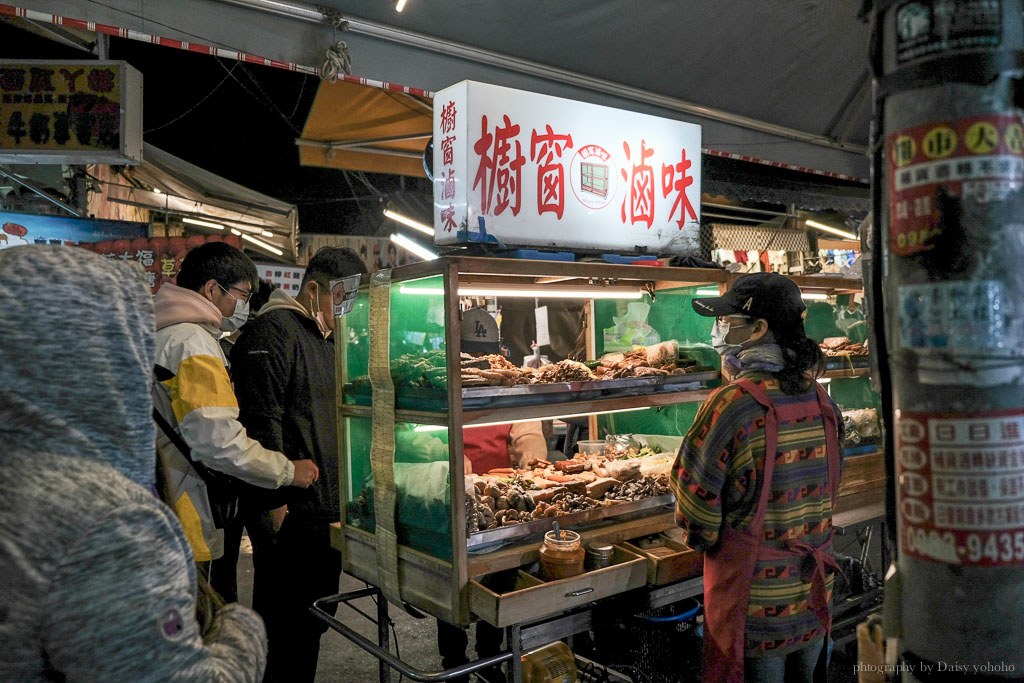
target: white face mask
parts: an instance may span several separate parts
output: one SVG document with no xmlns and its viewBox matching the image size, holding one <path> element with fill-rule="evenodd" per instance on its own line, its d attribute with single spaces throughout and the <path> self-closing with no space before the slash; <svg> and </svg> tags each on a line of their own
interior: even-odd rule
<svg viewBox="0 0 1024 683">
<path fill-rule="evenodd" d="M 233 332 L 241 328 L 247 321 L 249 313 L 249 305 L 247 301 L 235 299 L 234 311 L 230 317 L 221 319 L 221 330 L 225 332 Z M 229 290 L 221 286 L 224 291 L 230 295 Z"/>
<path fill-rule="evenodd" d="M 732 329 L 736 329 L 750 326 L 749 324 L 735 325 L 731 325 L 728 323 L 721 323 L 717 318 L 711 332 L 711 340 L 713 348 L 722 356 L 736 356 L 743 348 L 742 344 L 731 344 L 726 342 L 726 338 Z"/>
</svg>

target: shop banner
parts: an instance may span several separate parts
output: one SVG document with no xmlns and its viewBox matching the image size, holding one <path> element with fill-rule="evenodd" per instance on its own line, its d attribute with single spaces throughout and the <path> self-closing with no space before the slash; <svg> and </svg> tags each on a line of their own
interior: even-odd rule
<svg viewBox="0 0 1024 683">
<path fill-rule="evenodd" d="M 958 565 L 993 566 L 1024 566 L 1024 409 L 952 415 L 899 410 L 896 415 L 898 504 L 900 524 L 900 552 L 922 560 Z"/>
<path fill-rule="evenodd" d="M 1017 115 L 994 114 L 933 122 L 897 131 L 887 136 L 889 217 L 888 226 L 890 251 L 900 256 L 909 256 L 936 248 L 943 231 L 943 212 L 939 204 L 941 197 L 963 198 L 971 197 L 979 203 L 1000 202 L 1024 185 L 1024 121 Z"/>
<path fill-rule="evenodd" d="M 372 272 L 386 268 L 393 268 L 421 260 L 418 256 L 414 256 L 386 238 L 350 236 L 327 234 L 303 233 L 300 239 L 299 263 L 307 263 L 322 247 L 346 247 L 354 251 L 366 265 L 368 271 Z"/>
<path fill-rule="evenodd" d="M 95 242 L 105 240 L 138 238 L 147 235 L 147 223 L 73 218 L 55 215 L 41 215 L 0 211 L 0 249 L 30 244 L 57 244 L 76 245 L 83 242 Z"/>
<path fill-rule="evenodd" d="M 293 297 L 299 295 L 301 282 L 305 271 L 305 267 L 289 266 L 273 263 L 256 263 L 260 279 L 273 285 Z"/>
<path fill-rule="evenodd" d="M 566 247 L 636 252 L 641 247 L 660 254 L 681 251 L 696 231 L 700 220 L 701 166 L 701 127 L 693 124 L 485 84 L 466 81 L 438 92 L 434 99 L 434 228 L 436 245 L 484 241 L 509 246 Z"/>
<path fill-rule="evenodd" d="M 193 248 L 209 242 L 223 241 L 239 249 L 242 249 L 241 240 L 233 235 L 214 235 L 206 236 L 195 235 L 186 237 L 160 237 L 111 240 L 93 243 L 83 243 L 78 245 L 111 259 L 138 263 L 145 272 L 147 281 L 154 295 L 165 282 L 173 283 L 188 251 Z"/>
<path fill-rule="evenodd" d="M 124 61 L 106 61 L 0 60 L 0 163 L 139 164 L 142 160 L 142 75 Z"/>
</svg>

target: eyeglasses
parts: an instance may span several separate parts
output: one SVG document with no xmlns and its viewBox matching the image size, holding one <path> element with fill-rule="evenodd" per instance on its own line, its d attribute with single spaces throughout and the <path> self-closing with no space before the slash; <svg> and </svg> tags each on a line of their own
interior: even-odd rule
<svg viewBox="0 0 1024 683">
<path fill-rule="evenodd" d="M 253 290 L 245 290 L 238 287 L 232 286 L 225 287 L 219 283 L 218 284 L 219 287 L 231 296 L 229 290 L 234 290 L 242 294 L 244 298 L 240 300 L 248 304 L 253 294 Z"/>
<path fill-rule="evenodd" d="M 742 327 L 748 325 L 752 322 L 749 318 L 739 315 L 728 315 L 726 316 L 718 316 L 716 319 L 720 325 L 729 325 L 732 327 Z M 737 319 L 735 322 L 730 320 L 731 317 Z"/>
</svg>

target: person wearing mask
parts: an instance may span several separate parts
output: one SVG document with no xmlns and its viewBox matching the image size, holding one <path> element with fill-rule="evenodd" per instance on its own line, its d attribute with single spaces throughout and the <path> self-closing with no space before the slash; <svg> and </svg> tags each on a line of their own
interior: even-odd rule
<svg viewBox="0 0 1024 683">
<path fill-rule="evenodd" d="M 831 624 L 830 609 L 834 562 L 831 554 L 832 522 L 841 476 L 842 417 L 839 409 L 816 380 L 825 366 L 819 346 L 804 334 L 804 307 L 797 284 L 780 274 L 758 273 L 740 277 L 722 297 L 693 299 L 693 309 L 700 315 L 716 318 L 711 341 L 721 356 L 724 385 L 710 395 L 700 409 L 680 448 L 670 481 L 676 500 L 676 521 L 688 534 L 688 545 L 705 553 L 704 576 L 705 598 L 704 681 L 811 681 L 816 667 L 824 664 Z"/>
<path fill-rule="evenodd" d="M 229 603 L 238 601 L 238 586 L 237 567 L 243 531 L 252 528 L 250 535 L 259 533 L 260 528 L 268 522 L 264 515 L 251 509 L 247 503 L 246 486 L 235 481 L 232 488 L 238 492 L 237 514 L 225 520 L 223 529 L 224 545 L 223 555 L 211 562 L 210 569 L 209 582 L 224 601 Z M 222 337 L 219 341 L 222 350 L 230 362 L 232 349 L 240 334 L 259 312 L 277 286 L 266 280 L 260 280 L 258 286 L 253 292 L 249 302 L 249 319 L 240 329 Z"/>
<path fill-rule="evenodd" d="M 216 474 L 229 476 L 258 487 L 274 489 L 284 486 L 307 488 L 318 478 L 318 467 L 311 459 L 293 462 L 278 451 L 266 448 L 248 435 L 238 419 L 238 405 L 229 377 L 227 360 L 218 341 L 223 334 L 240 328 L 247 320 L 249 299 L 258 282 L 256 266 L 239 250 L 223 242 L 211 242 L 190 250 L 184 259 L 175 284 L 164 284 L 155 296 L 156 337 L 153 392 L 158 448 L 167 492 L 182 523 L 197 562 L 208 572 L 209 562 L 223 555 L 223 525 L 236 514 L 237 504 L 230 484 Z"/>
<path fill-rule="evenodd" d="M 236 603 L 217 610 L 205 630 L 197 620 L 196 567 L 182 528 L 174 513 L 154 495 L 156 471 L 151 392 L 154 345 L 153 303 L 141 269 L 73 247 L 27 246 L 0 251 L 0 335 L 8 349 L 8 362 L 0 363 L 0 549 L 0 681 L 132 681 L 158 683 L 197 681 L 257 682 L 263 672 L 266 648 L 263 624 L 254 612 Z M 74 311 L 74 324 L 69 326 L 68 311 Z"/>
<path fill-rule="evenodd" d="M 316 463 L 322 475 L 311 489 L 274 492 L 254 491 L 242 504 L 253 511 L 267 511 L 267 523 L 249 528 L 254 552 L 254 606 L 268 626 L 269 650 L 266 681 L 311 682 L 315 679 L 321 637 L 328 627 L 308 612 L 314 600 L 337 592 L 341 571 L 341 554 L 330 545 L 329 524 L 340 520 L 335 375 L 335 339 L 331 281 L 368 272 L 362 260 L 349 248 L 323 247 L 309 260 L 297 298 L 275 289 L 258 317 L 246 326 L 232 351 L 233 375 L 244 426 L 266 448 L 283 452 L 291 461 Z"/>
<path fill-rule="evenodd" d="M 541 421 L 463 428 L 464 465 L 466 474 L 485 474 L 494 468 L 524 467 L 534 461 L 546 461 L 548 453 L 547 441 L 543 434 Z M 462 353 L 473 355 L 497 354 L 499 349 L 499 329 L 494 317 L 481 307 L 463 312 L 460 344 Z M 468 633 L 459 627 L 437 619 L 437 637 L 442 669 L 448 669 L 467 662 Z M 499 654 L 503 641 L 503 631 L 479 620 L 476 627 L 475 652 L 480 659 Z M 486 669 L 476 674 L 488 681 L 504 681 L 504 674 L 495 666 L 494 670 Z"/>
</svg>

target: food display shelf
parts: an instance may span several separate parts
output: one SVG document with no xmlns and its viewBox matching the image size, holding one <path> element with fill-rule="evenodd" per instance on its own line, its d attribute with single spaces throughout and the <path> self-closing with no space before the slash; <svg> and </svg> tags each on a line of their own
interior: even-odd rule
<svg viewBox="0 0 1024 683">
<path fill-rule="evenodd" d="M 709 388 L 695 389 L 685 389 L 686 385 L 673 385 L 682 388 L 678 391 L 666 391 L 636 395 L 603 397 L 591 399 L 560 402 L 541 402 L 535 405 L 501 406 L 490 406 L 461 411 L 461 426 L 469 426 L 516 420 L 542 419 L 572 415 L 670 405 L 685 402 L 701 402 L 714 390 Z M 427 425 L 448 425 L 448 416 L 446 412 L 425 410 L 397 409 L 395 413 L 395 422 L 408 422 Z M 372 406 L 347 404 L 341 407 L 342 416 L 372 418 Z"/>
<path fill-rule="evenodd" d="M 569 513 L 560 514 L 556 516 L 469 534 L 466 548 L 472 551 L 500 542 L 508 542 L 518 540 L 527 540 L 536 535 L 538 542 L 543 533 L 553 528 L 555 522 L 566 528 L 574 528 L 614 516 L 617 520 L 626 520 L 638 513 L 646 515 L 659 508 L 670 508 L 675 503 L 672 493 Z"/>
<path fill-rule="evenodd" d="M 509 407 L 516 407 L 595 398 L 614 398 L 654 392 L 664 393 L 697 390 L 706 382 L 718 379 L 718 371 L 707 371 L 664 376 L 627 377 L 615 379 L 525 384 L 510 386 L 492 386 L 466 387 L 461 390 L 463 409 Z M 399 386 L 395 389 L 399 409 L 442 411 L 446 409 L 447 393 L 444 389 Z M 372 401 L 372 393 L 366 385 L 346 384 L 345 395 L 357 406 L 370 406 Z"/>
</svg>

